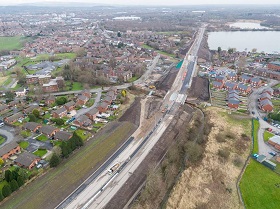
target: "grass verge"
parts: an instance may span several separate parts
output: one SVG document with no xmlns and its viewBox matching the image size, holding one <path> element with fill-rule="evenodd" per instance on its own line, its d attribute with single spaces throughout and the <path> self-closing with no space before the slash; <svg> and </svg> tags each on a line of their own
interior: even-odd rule
<svg viewBox="0 0 280 209">
<path fill-rule="evenodd" d="M 253 153 L 258 153 L 258 132 L 259 128 L 260 124 L 259 126 L 259 121 L 255 119 L 253 121 L 254 126 L 253 135 L 254 136 Z"/>
<path fill-rule="evenodd" d="M 25 141 L 21 141 L 19 144 L 19 145 L 22 149 L 26 149 L 29 145 L 29 142 Z"/>
<path fill-rule="evenodd" d="M 33 154 L 42 158 L 47 152 L 47 150 L 45 149 L 38 149 L 38 150 L 33 153 Z"/>
<path fill-rule="evenodd" d="M 12 209 L 20 208 L 21 209 L 54 208 L 59 202 L 73 191 L 91 173 L 95 167 L 99 165 L 105 160 L 109 153 L 112 153 L 123 140 L 129 137 L 130 133 L 134 128 L 134 125 L 128 122 L 124 122 L 113 131 L 109 132 L 111 133 L 106 132 L 94 140 L 89 141 L 84 147 L 80 148 L 78 152 L 71 156 L 69 160 L 64 161 L 56 168 L 52 170 L 47 174 L 38 179 L 16 193 L 8 200 L 0 206 L 1 208 Z"/>
<path fill-rule="evenodd" d="M 266 131 L 265 131 L 263 135 L 264 140 L 266 143 L 269 139 L 270 138 L 274 136 L 274 134 L 270 132 Z"/>
<path fill-rule="evenodd" d="M 250 163 L 247 167 L 240 184 L 240 187 L 246 208 L 249 209 L 264 209 L 279 208 L 280 202 L 279 193 L 280 189 L 275 185 L 280 183 L 280 176 L 268 168 L 254 160 L 250 159 Z"/>
</svg>

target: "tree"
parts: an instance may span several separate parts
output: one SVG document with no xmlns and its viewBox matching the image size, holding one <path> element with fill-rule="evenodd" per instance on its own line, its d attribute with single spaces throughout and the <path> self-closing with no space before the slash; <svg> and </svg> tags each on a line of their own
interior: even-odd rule
<svg viewBox="0 0 280 209">
<path fill-rule="evenodd" d="M 5 163 L 3 159 L 1 157 L 0 159 L 0 166 L 1 166 Z"/>
<path fill-rule="evenodd" d="M 11 190 L 12 192 L 16 191 L 19 187 L 17 182 L 14 178 L 10 183 Z"/>
<path fill-rule="evenodd" d="M 66 103 L 67 103 L 67 98 L 65 97 L 59 97 L 55 99 L 57 100 L 56 101 L 57 105 L 62 105 Z"/>
<path fill-rule="evenodd" d="M 55 166 L 59 165 L 60 161 L 59 157 L 57 157 L 59 156 L 54 153 L 51 158 L 50 161 L 50 167 L 57 167 Z"/>
<path fill-rule="evenodd" d="M 5 94 L 5 98 L 9 101 L 7 102 L 12 101 L 13 101 L 15 96 L 15 94 L 13 92 L 9 91 L 8 90 Z"/>
<path fill-rule="evenodd" d="M 122 96 L 125 97 L 126 97 L 127 93 L 127 92 L 124 88 L 121 92 Z"/>
<path fill-rule="evenodd" d="M 29 119 L 29 122 L 36 122 L 37 120 L 37 119 L 34 114 L 30 114 L 28 115 Z"/>
<path fill-rule="evenodd" d="M 218 52 L 220 55 L 221 49 L 221 47 L 218 47 Z"/>
<path fill-rule="evenodd" d="M 12 192 L 10 185 L 5 185 L 2 189 L 2 193 L 4 197 L 8 197 Z"/>
<path fill-rule="evenodd" d="M 12 177 L 15 181 L 17 179 L 18 175 L 18 171 L 14 170 L 12 172 Z"/>
<path fill-rule="evenodd" d="M 17 179 L 18 186 L 21 187 L 23 184 L 24 186 L 24 178 L 22 176 L 18 176 Z"/>
<path fill-rule="evenodd" d="M 2 191 L 0 191 L 0 203 L 4 198 L 4 197 L 2 193 Z"/>
<path fill-rule="evenodd" d="M 28 172 L 25 170 L 21 168 L 20 168 L 18 172 L 19 175 L 24 181 L 28 179 Z"/>
<path fill-rule="evenodd" d="M 234 50 L 233 48 L 229 48 L 228 51 L 229 54 L 231 54 L 235 51 Z"/>
<path fill-rule="evenodd" d="M 53 153 L 60 157 L 62 153 L 61 147 L 57 146 L 54 146 L 53 151 Z"/>
<path fill-rule="evenodd" d="M 256 47 L 255 49 L 254 47 L 252 50 L 252 53 L 256 53 L 257 51 Z"/>
<path fill-rule="evenodd" d="M 117 37 L 121 37 L 121 35 L 120 31 L 118 31 L 117 36 Z"/>
<path fill-rule="evenodd" d="M 58 119 L 55 119 L 55 123 L 60 126 L 64 125 L 64 120 L 60 118 L 56 118 Z"/>
<path fill-rule="evenodd" d="M 9 169 L 5 171 L 5 179 L 7 182 L 11 182 L 13 180 L 13 176 L 11 171 Z"/>
<path fill-rule="evenodd" d="M 82 57 L 86 55 L 86 52 L 84 48 L 82 47 L 78 48 L 73 51 L 76 53 L 77 57 Z"/>
<path fill-rule="evenodd" d="M 34 109 L 32 112 L 35 117 L 38 118 L 40 117 L 40 113 L 38 109 Z"/>
</svg>

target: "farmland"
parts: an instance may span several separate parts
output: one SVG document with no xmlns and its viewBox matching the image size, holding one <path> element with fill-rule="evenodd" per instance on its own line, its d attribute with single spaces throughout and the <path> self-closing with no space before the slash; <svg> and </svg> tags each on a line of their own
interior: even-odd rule
<svg viewBox="0 0 280 209">
<path fill-rule="evenodd" d="M 249 165 L 248 165 L 240 183 L 240 187 L 245 204 L 247 209 L 265 209 L 278 208 L 280 204 L 279 194 L 280 188 L 277 187 L 277 184 L 280 184 L 280 176 L 269 169 L 263 165 L 254 160 L 251 160 Z"/>
</svg>

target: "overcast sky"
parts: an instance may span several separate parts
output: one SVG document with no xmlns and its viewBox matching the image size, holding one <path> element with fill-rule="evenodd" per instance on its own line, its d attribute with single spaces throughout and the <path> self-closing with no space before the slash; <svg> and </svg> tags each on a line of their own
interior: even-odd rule
<svg viewBox="0 0 280 209">
<path fill-rule="evenodd" d="M 116 0 L 65 0 L 0 0 L 0 5 L 11 5 L 24 3 L 41 2 L 84 2 L 93 3 L 112 4 L 135 5 L 188 5 L 209 4 L 280 4 L 280 0 Z"/>
</svg>

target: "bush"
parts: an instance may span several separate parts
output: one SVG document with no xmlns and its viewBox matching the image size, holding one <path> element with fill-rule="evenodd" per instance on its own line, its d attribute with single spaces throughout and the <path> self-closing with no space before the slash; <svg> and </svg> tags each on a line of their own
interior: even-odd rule
<svg viewBox="0 0 280 209">
<path fill-rule="evenodd" d="M 55 166 L 59 165 L 60 161 L 59 157 L 54 153 L 51 158 L 50 161 L 50 167 L 57 167 Z"/>
<path fill-rule="evenodd" d="M 2 189 L 2 193 L 4 197 L 8 197 L 12 192 L 10 185 L 5 185 Z"/>
<path fill-rule="evenodd" d="M 235 134 L 229 130 L 228 129 L 225 133 L 225 137 L 231 139 L 235 139 Z"/>
<path fill-rule="evenodd" d="M 216 137 L 217 142 L 221 143 L 226 142 L 225 137 L 223 133 L 218 133 Z"/>
<path fill-rule="evenodd" d="M 14 178 L 10 183 L 11 190 L 12 192 L 16 191 L 19 187 L 19 186 L 16 180 Z"/>
<path fill-rule="evenodd" d="M 230 151 L 227 149 L 219 149 L 218 151 L 218 155 L 223 158 L 227 160 L 228 159 L 230 155 Z"/>
<path fill-rule="evenodd" d="M 243 164 L 243 160 L 238 156 L 236 156 L 233 161 L 233 164 L 237 167 L 241 167 Z"/>
<path fill-rule="evenodd" d="M 2 193 L 2 191 L 0 191 L 0 203 L 4 198 L 4 197 Z"/>
</svg>

